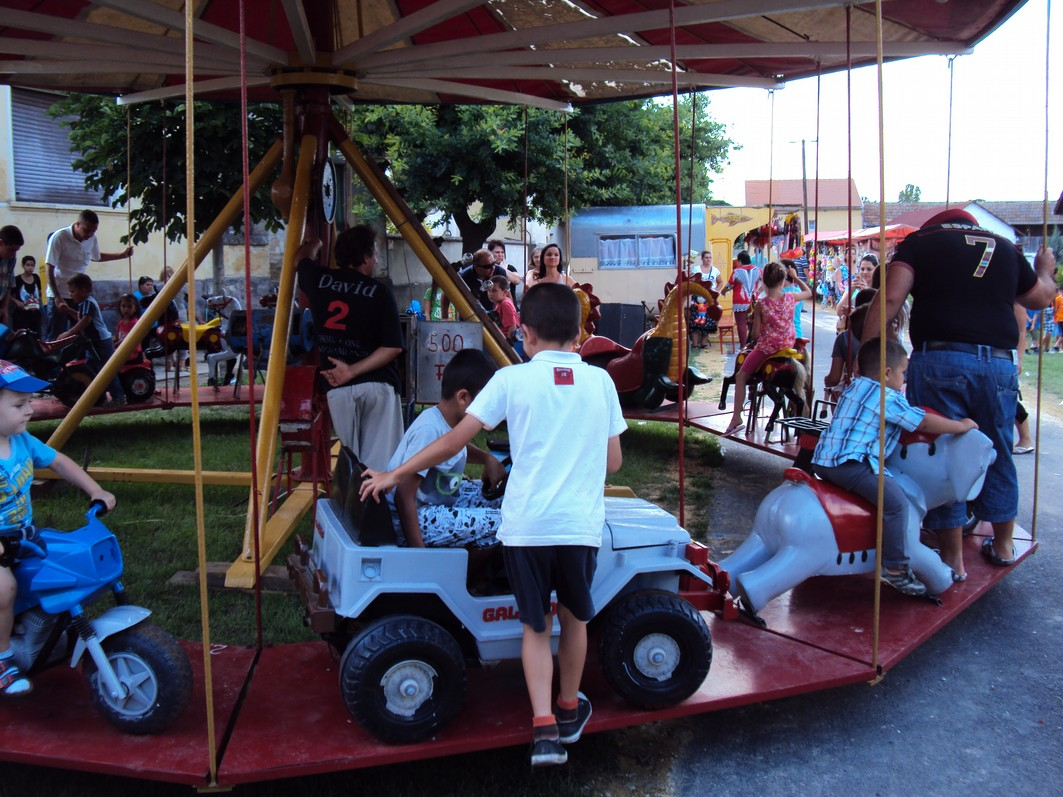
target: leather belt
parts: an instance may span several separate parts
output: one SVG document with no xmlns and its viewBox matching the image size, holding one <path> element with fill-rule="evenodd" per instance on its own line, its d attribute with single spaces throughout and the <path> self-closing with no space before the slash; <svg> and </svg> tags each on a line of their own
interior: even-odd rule
<svg viewBox="0 0 1063 797">
<path fill-rule="evenodd" d="M 950 351 L 971 354 L 978 356 L 988 352 L 992 358 L 1006 359 L 1015 363 L 1017 354 L 1015 349 L 1002 349 L 979 344 L 942 341 L 927 341 L 921 347 L 923 351 Z"/>
</svg>

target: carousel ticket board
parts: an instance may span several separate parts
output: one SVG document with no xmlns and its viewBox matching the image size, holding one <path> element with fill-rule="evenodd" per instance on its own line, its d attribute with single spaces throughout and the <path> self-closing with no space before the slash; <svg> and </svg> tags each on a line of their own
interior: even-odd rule
<svg viewBox="0 0 1063 797">
<path fill-rule="evenodd" d="M 465 348 L 483 349 L 483 325 L 477 322 L 417 321 L 415 334 L 416 348 L 414 355 L 416 364 L 416 403 L 437 404 L 441 397 L 441 385 L 442 373 L 446 365 L 455 354 Z"/>
</svg>

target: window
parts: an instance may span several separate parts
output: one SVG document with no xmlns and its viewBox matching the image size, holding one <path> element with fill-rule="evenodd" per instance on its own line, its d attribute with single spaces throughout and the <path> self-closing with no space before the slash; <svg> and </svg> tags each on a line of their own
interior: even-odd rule
<svg viewBox="0 0 1063 797">
<path fill-rule="evenodd" d="M 598 269 L 676 269 L 676 251 L 675 234 L 659 234 L 609 235 L 599 236 L 598 255 Z"/>
<path fill-rule="evenodd" d="M 89 207 L 105 205 L 100 191 L 88 191 L 84 185 L 84 174 L 73 169 L 71 165 L 76 156 L 72 153 L 67 128 L 61 124 L 61 120 L 50 117 L 46 111 L 60 98 L 57 94 L 13 88 L 11 92 L 13 164 L 16 201 L 80 205 Z M 124 136 L 124 130 L 115 132 Z"/>
</svg>

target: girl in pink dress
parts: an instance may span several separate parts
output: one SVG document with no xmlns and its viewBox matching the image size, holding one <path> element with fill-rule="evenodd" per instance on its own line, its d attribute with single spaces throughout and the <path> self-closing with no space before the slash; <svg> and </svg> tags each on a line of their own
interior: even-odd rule
<svg viewBox="0 0 1063 797">
<path fill-rule="evenodd" d="M 754 308 L 753 335 L 756 340 L 753 350 L 748 352 L 735 378 L 735 400 L 732 418 L 724 435 L 731 435 L 745 426 L 742 416 L 742 408 L 745 402 L 747 384 L 751 375 L 755 373 L 767 359 L 782 349 L 791 348 L 795 341 L 794 311 L 796 303 L 812 297 L 812 292 L 793 267 L 789 270 L 790 276 L 800 288 L 800 292 L 782 293 L 787 271 L 779 262 L 772 262 L 766 265 L 761 279 L 766 292 Z"/>
</svg>

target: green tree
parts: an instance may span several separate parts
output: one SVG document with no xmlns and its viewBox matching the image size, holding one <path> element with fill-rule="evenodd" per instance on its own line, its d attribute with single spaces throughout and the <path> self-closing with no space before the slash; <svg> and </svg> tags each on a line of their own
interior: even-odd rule
<svg viewBox="0 0 1063 797">
<path fill-rule="evenodd" d="M 909 182 L 899 193 L 898 198 L 898 202 L 905 202 L 918 203 L 921 199 L 921 188 Z"/>
<path fill-rule="evenodd" d="M 551 225 L 564 217 L 566 180 L 569 207 L 667 204 L 676 201 L 672 105 L 647 100 L 588 106 L 568 116 L 566 173 L 566 116 L 555 112 L 506 106 L 363 106 L 353 109 L 349 122 L 352 138 L 386 167 L 413 211 L 422 217 L 437 211 L 454 217 L 466 251 L 479 246 L 494 229 L 498 217 L 527 218 Z M 725 137 L 724 127 L 710 118 L 707 99 L 698 97 L 696 120 L 694 202 L 711 200 L 711 174 L 722 168 L 734 143 Z M 684 96 L 680 104 L 681 181 L 684 201 L 689 201 L 692 99 Z M 527 133 L 527 204 L 525 200 L 525 138 Z"/>
<path fill-rule="evenodd" d="M 56 103 L 49 112 L 69 126 L 72 149 L 80 154 L 72 165 L 86 174 L 85 187 L 101 190 L 113 207 L 124 206 L 130 195 L 135 201 L 130 214 L 132 243 L 144 243 L 152 232 L 162 231 L 173 242 L 185 236 L 185 103 L 146 103 L 133 106 L 120 107 L 110 98 L 74 93 Z M 241 184 L 242 147 L 239 104 L 196 102 L 194 109 L 195 139 L 195 216 L 197 235 L 207 228 Z M 256 163 L 281 133 L 282 116 L 278 106 L 258 104 L 249 107 L 248 118 L 250 164 Z M 280 228 L 280 216 L 270 200 L 268 185 L 251 197 L 251 218 L 272 230 Z M 129 144 L 132 154 L 127 178 L 127 107 L 129 114 Z"/>
</svg>

